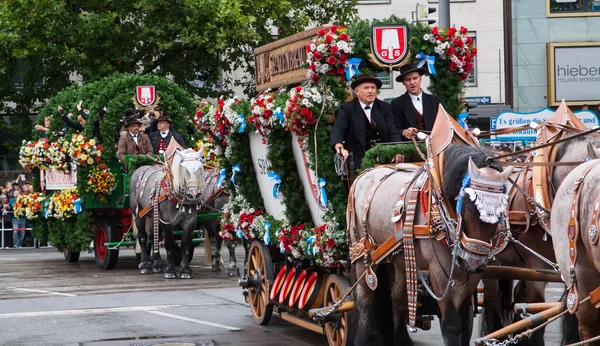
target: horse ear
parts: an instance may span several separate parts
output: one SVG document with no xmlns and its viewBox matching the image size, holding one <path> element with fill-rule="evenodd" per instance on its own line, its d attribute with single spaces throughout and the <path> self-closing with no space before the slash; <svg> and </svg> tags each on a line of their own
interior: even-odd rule
<svg viewBox="0 0 600 346">
<path fill-rule="evenodd" d="M 600 150 L 593 145 L 593 143 L 588 141 L 587 144 L 587 150 L 588 154 L 591 159 L 599 159 L 600 157 Z"/>
<path fill-rule="evenodd" d="M 501 174 L 502 176 L 503 181 L 508 181 L 509 176 L 510 177 L 513 172 L 514 168 L 513 166 L 509 166 L 505 168 Z"/>
<path fill-rule="evenodd" d="M 477 178 L 480 176 L 480 172 L 478 167 L 476 166 L 471 157 L 470 155 L 469 157 L 468 168 L 468 172 L 471 178 Z"/>
</svg>

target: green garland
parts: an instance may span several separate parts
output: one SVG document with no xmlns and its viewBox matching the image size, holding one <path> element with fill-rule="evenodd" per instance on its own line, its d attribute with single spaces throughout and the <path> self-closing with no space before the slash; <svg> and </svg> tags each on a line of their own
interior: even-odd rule
<svg viewBox="0 0 600 346">
<path fill-rule="evenodd" d="M 396 145 L 378 145 L 367 151 L 361 162 L 361 171 L 374 167 L 378 164 L 387 164 L 392 162 L 397 154 L 405 155 L 405 162 L 421 162 L 423 161 L 413 144 L 398 144 Z M 419 147 L 422 153 L 426 152 L 425 144 L 420 143 Z"/>
<path fill-rule="evenodd" d="M 138 156 L 134 156 L 129 159 L 128 164 L 128 171 L 130 175 L 134 173 L 137 168 L 148 165 L 153 165 L 157 164 L 157 160 L 163 160 L 163 155 L 150 155 L 150 157 L 146 156 L 140 156 L 142 155 Z"/>
</svg>

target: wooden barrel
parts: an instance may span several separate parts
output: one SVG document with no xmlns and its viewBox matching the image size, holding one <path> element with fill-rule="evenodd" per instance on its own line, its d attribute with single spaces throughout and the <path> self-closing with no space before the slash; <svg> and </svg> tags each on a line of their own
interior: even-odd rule
<svg viewBox="0 0 600 346">
<path fill-rule="evenodd" d="M 271 301 L 275 301 L 280 291 L 287 273 L 291 267 L 287 266 L 283 266 L 280 270 L 275 278 L 274 282 L 271 288 L 270 295 L 270 299 Z"/>
<path fill-rule="evenodd" d="M 298 299 L 297 306 L 299 309 L 307 311 L 313 308 L 320 307 L 323 301 L 324 293 L 324 286 L 326 275 L 318 272 L 313 272 L 306 278 L 306 282 L 302 290 Z"/>
<path fill-rule="evenodd" d="M 292 307 L 295 305 L 303 289 L 306 282 L 306 280 L 310 273 L 306 270 L 302 270 L 297 277 L 291 290 L 288 303 L 289 306 Z"/>
<path fill-rule="evenodd" d="M 279 296 L 278 303 L 283 304 L 289 296 L 290 293 L 293 286 L 293 284 L 299 272 L 297 269 L 292 267 L 287 273 L 286 275 L 280 291 Z"/>
</svg>

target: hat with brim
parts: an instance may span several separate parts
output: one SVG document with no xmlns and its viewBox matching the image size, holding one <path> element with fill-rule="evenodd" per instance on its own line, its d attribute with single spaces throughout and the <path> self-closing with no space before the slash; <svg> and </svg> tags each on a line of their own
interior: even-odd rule
<svg viewBox="0 0 600 346">
<path fill-rule="evenodd" d="M 380 89 L 382 86 L 382 81 L 377 78 L 376 78 L 371 74 L 360 74 L 351 84 L 351 89 L 354 89 L 361 84 L 366 83 L 373 83 L 375 84 L 377 89 Z"/>
<path fill-rule="evenodd" d="M 402 82 L 405 76 L 413 72 L 418 72 L 421 76 L 425 74 L 425 69 L 421 67 L 419 67 L 414 63 L 409 63 L 400 67 L 400 75 L 396 77 L 396 81 L 398 82 Z"/>
<path fill-rule="evenodd" d="M 140 125 L 143 123 L 136 118 L 138 117 L 132 116 L 134 117 L 129 117 L 124 119 L 124 127 L 128 127 L 128 126 L 136 124 Z"/>
<path fill-rule="evenodd" d="M 164 121 L 169 122 L 171 124 L 172 122 L 169 116 L 163 115 L 159 116 L 156 120 L 158 121 L 156 122 Z"/>
</svg>

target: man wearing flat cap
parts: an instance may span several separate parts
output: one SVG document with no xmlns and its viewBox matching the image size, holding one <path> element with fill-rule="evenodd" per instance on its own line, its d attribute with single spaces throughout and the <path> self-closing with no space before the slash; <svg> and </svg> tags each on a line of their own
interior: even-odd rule
<svg viewBox="0 0 600 346">
<path fill-rule="evenodd" d="M 347 159 L 349 151 L 353 152 L 353 160 L 356 168 L 360 167 L 360 163 L 366 151 L 373 147 L 375 143 L 400 141 L 401 137 L 396 127 L 389 104 L 377 98 L 377 90 L 383 85 L 380 80 L 369 74 L 362 74 L 350 85 L 358 97 L 342 104 L 330 134 L 330 139 L 333 149 Z"/>
<path fill-rule="evenodd" d="M 154 154 L 160 154 L 164 153 L 170 142 L 172 138 L 177 141 L 178 144 L 185 148 L 184 140 L 181 134 L 173 131 L 170 129 L 171 121 L 169 117 L 164 115 L 157 118 L 157 127 L 158 131 L 152 132 L 149 136 L 153 148 Z"/>
<path fill-rule="evenodd" d="M 402 83 L 406 89 L 406 93 L 393 100 L 391 104 L 392 113 L 397 125 L 397 127 L 404 140 L 410 140 L 416 136 L 419 131 L 431 131 L 436 118 L 439 106 L 442 102 L 440 98 L 436 96 L 428 94 L 422 91 L 421 86 L 422 76 L 425 72 L 424 68 L 419 68 L 415 63 L 409 63 L 400 67 L 400 74 L 395 80 Z"/>
<path fill-rule="evenodd" d="M 125 160 L 125 155 L 144 155 L 153 153 L 152 146 L 150 140 L 146 134 L 140 131 L 141 122 L 135 117 L 129 117 L 124 119 L 124 127 L 126 132 L 120 136 L 117 151 L 119 159 L 127 170 L 127 166 Z"/>
</svg>

